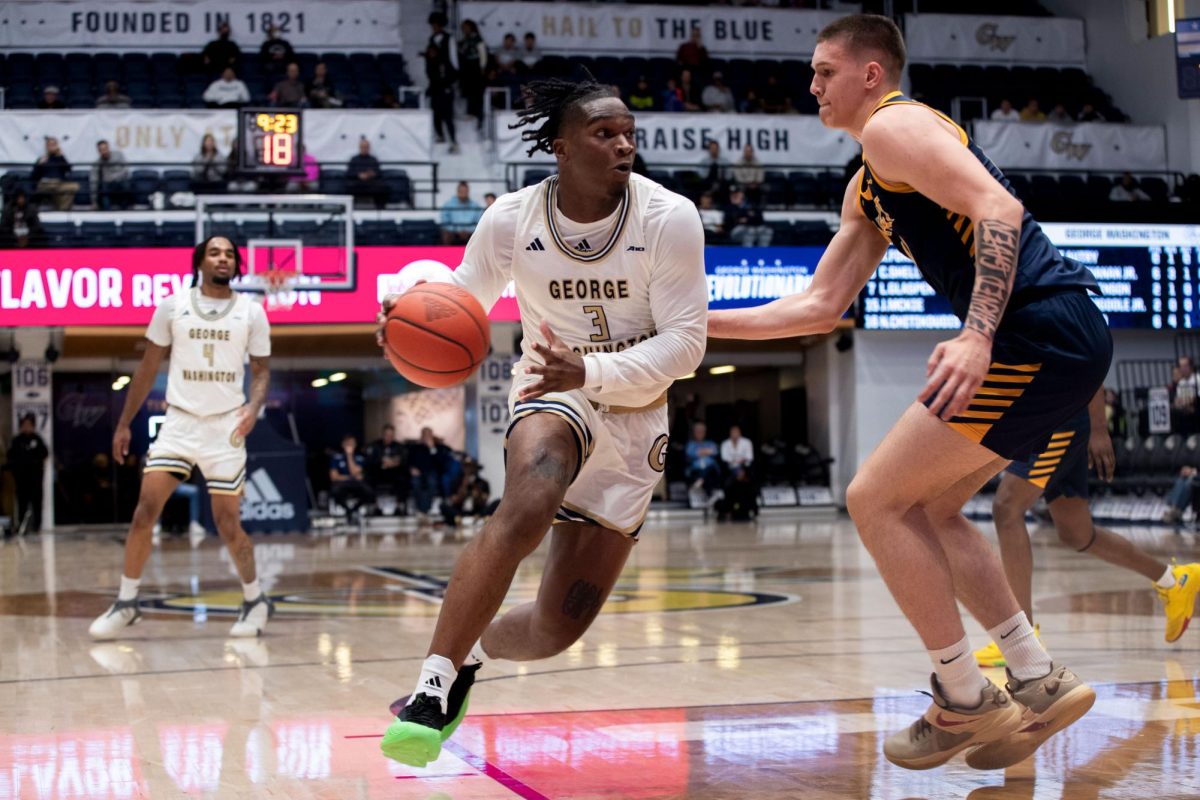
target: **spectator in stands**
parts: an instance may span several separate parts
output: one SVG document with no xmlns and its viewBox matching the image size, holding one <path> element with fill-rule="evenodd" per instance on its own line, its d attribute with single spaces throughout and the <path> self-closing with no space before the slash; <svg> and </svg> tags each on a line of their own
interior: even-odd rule
<svg viewBox="0 0 1200 800">
<path fill-rule="evenodd" d="M 97 99 L 95 105 L 96 109 L 128 109 L 133 105 L 130 97 L 121 93 L 119 85 L 117 81 L 108 81 L 105 85 L 105 94 Z"/>
<path fill-rule="evenodd" d="M 343 106 L 343 102 L 339 97 L 333 83 L 329 78 L 327 67 L 324 62 L 319 62 L 315 65 L 312 79 L 307 83 L 306 92 L 309 105 L 315 108 L 335 108 Z"/>
<path fill-rule="evenodd" d="M 232 67 L 226 67 L 221 74 L 220 78 L 212 82 L 201 96 L 209 108 L 235 108 L 250 102 L 250 93 L 245 83 L 238 78 Z"/>
<path fill-rule="evenodd" d="M 730 200 L 725 213 L 725 227 L 734 241 L 746 247 L 758 246 L 762 247 L 770 245 L 773 238 L 773 230 L 765 224 L 761 210 L 749 204 L 741 187 L 734 186 L 730 190 Z"/>
<path fill-rule="evenodd" d="M 1125 172 L 1110 191 L 1109 200 L 1113 202 L 1120 202 L 1149 201 L 1150 197 L 1141 188 L 1130 172 Z"/>
<path fill-rule="evenodd" d="M 127 209 L 134 203 L 130 185 L 130 172 L 123 153 L 112 149 L 107 140 L 99 140 L 96 144 L 98 159 L 91 168 L 90 184 L 92 203 L 97 209 L 106 211 L 114 208 Z"/>
<path fill-rule="evenodd" d="M 225 159 L 221 157 L 217 148 L 215 137 L 210 133 L 205 133 L 202 139 L 200 151 L 192 160 L 191 190 L 196 193 L 213 193 L 222 191 L 225 184 L 225 174 L 226 164 Z"/>
<path fill-rule="evenodd" d="M 692 485 L 693 490 L 703 490 L 710 494 L 721 485 L 721 474 L 717 458 L 719 451 L 716 444 L 706 438 L 707 430 L 705 422 L 695 422 L 692 427 L 692 439 L 687 443 L 686 454 L 688 465 L 686 478 Z"/>
<path fill-rule="evenodd" d="M 1200 394 L 1200 378 L 1196 374 L 1192 360 L 1189 356 L 1181 356 L 1178 360 L 1178 378 L 1170 388 L 1172 400 L 1172 426 L 1176 432 L 1186 435 L 1196 432 L 1197 399 Z"/>
<path fill-rule="evenodd" d="M 502 76 L 514 76 L 523 66 L 520 60 L 522 51 L 518 48 L 515 35 L 511 33 L 506 33 L 503 38 L 502 46 L 494 52 L 494 60 L 498 69 Z"/>
<path fill-rule="evenodd" d="M 1027 123 L 1042 123 L 1046 121 L 1046 114 L 1040 110 L 1038 102 L 1036 98 L 1030 98 L 1025 106 L 1020 113 L 1020 121 Z"/>
<path fill-rule="evenodd" d="M 432 111 L 436 142 L 445 144 L 448 135 L 450 144 L 449 152 L 453 154 L 458 152 L 454 119 L 454 84 L 457 78 L 457 74 L 453 66 L 436 45 L 431 43 L 426 50 L 425 58 L 428 83 L 426 94 L 429 98 Z"/>
<path fill-rule="evenodd" d="M 748 470 L 752 465 L 754 458 L 753 444 L 750 440 L 742 436 L 741 426 L 735 424 L 730 427 L 729 436 L 721 445 L 720 454 L 728 473 L 732 475 L 741 470 Z"/>
<path fill-rule="evenodd" d="M 390 194 L 390 189 L 382 179 L 379 161 L 370 153 L 370 141 L 363 136 L 359 141 L 359 151 L 348 163 L 347 174 L 350 194 L 356 197 L 367 197 L 372 200 L 376 209 L 381 210 L 385 208 Z"/>
<path fill-rule="evenodd" d="M 387 424 L 383 426 L 381 438 L 372 444 L 368 450 L 368 461 L 373 485 L 378 493 L 391 495 L 396 498 L 398 515 L 406 516 L 410 482 L 407 466 L 408 450 L 406 445 L 396 439 L 394 425 Z"/>
<path fill-rule="evenodd" d="M 444 451 L 448 452 L 448 448 L 436 440 L 431 428 L 425 427 L 421 429 L 420 440 L 410 449 L 409 456 L 410 473 L 413 492 L 419 516 L 423 518 L 429 513 L 434 498 L 440 494 L 440 466 L 445 458 Z"/>
<path fill-rule="evenodd" d="M 452 245 L 465 244 L 475 229 L 484 210 L 479 204 L 470 199 L 469 185 L 465 180 L 458 183 L 455 197 L 449 199 L 442 207 L 441 220 L 441 240 L 443 245 Z"/>
<path fill-rule="evenodd" d="M 783 113 L 787 99 L 787 93 L 784 87 L 780 84 L 777 76 L 773 72 L 767 76 L 767 82 L 761 94 L 764 113 Z"/>
<path fill-rule="evenodd" d="M 241 172 L 239 162 L 239 139 L 235 137 L 232 141 L 230 150 L 226 160 L 225 174 L 228 180 L 227 185 L 227 191 L 231 193 L 251 193 L 257 191 L 258 185 L 251 175 Z"/>
<path fill-rule="evenodd" d="M 702 42 L 702 32 L 700 27 L 696 26 L 691 29 L 689 40 L 680 45 L 676 54 L 676 62 L 682 69 L 695 70 L 703 73 L 707 72 L 709 61 L 708 51 Z"/>
<path fill-rule="evenodd" d="M 17 188 L 6 203 L 0 216 L 0 248 L 18 248 L 37 247 L 43 245 L 44 231 L 36 208 L 28 202 L 28 197 L 23 189 Z"/>
<path fill-rule="evenodd" d="M 680 73 L 679 84 L 678 83 L 680 95 L 685 111 L 693 112 L 702 111 L 702 93 L 701 89 L 693 80 L 693 75 L 691 71 L 685 69 Z"/>
<path fill-rule="evenodd" d="M 375 499 L 374 493 L 365 480 L 365 457 L 357 450 L 357 439 L 352 433 L 346 433 L 342 438 L 340 449 L 331 456 L 329 474 L 331 486 L 331 495 L 336 502 L 348 510 L 359 510 L 373 503 Z"/>
<path fill-rule="evenodd" d="M 1066 110 L 1062 103 L 1057 103 L 1052 110 L 1047 116 L 1047 121 L 1053 124 L 1062 125 L 1066 125 L 1073 124 L 1074 120 Z"/>
<path fill-rule="evenodd" d="M 732 175 L 733 181 L 744 189 L 751 202 L 756 204 L 761 201 L 761 190 L 765 177 L 765 172 L 761 163 L 756 156 L 752 144 L 745 144 L 742 157 L 732 169 Z"/>
<path fill-rule="evenodd" d="M 1105 406 L 1106 424 L 1111 439 L 1116 440 L 1125 438 L 1128 433 L 1128 422 L 1125 411 L 1119 395 L 1115 390 L 1105 388 Z"/>
<path fill-rule="evenodd" d="M 282 37 L 280 29 L 276 26 L 270 26 L 267 30 L 266 38 L 260 48 L 258 57 L 264 76 L 268 81 L 280 78 L 286 74 L 291 63 L 297 59 L 290 43 Z"/>
<path fill-rule="evenodd" d="M 733 112 L 737 106 L 732 90 L 724 83 L 722 71 L 715 71 L 712 76 L 712 82 L 703 91 L 701 95 L 703 107 L 707 112 L 728 113 Z"/>
<path fill-rule="evenodd" d="M 65 109 L 66 105 L 60 95 L 59 88 L 54 85 L 46 85 L 43 90 L 43 98 L 37 103 L 37 108 L 41 110 L 50 110 Z"/>
<path fill-rule="evenodd" d="M 521 53 L 520 61 L 527 70 L 533 70 L 542 58 L 541 52 L 537 45 L 536 35 L 532 32 L 528 32 L 524 35 L 523 44 L 523 49 Z"/>
<path fill-rule="evenodd" d="M 1011 102 L 1007 97 L 1001 100 L 999 107 L 993 110 L 990 116 L 991 121 L 1012 122 L 1017 122 L 1021 120 L 1021 113 L 1016 110 Z"/>
<path fill-rule="evenodd" d="M 319 191 L 319 184 L 320 172 L 318 160 L 302 146 L 301 173 L 289 176 L 285 188 L 286 193 L 314 193 Z"/>
<path fill-rule="evenodd" d="M 274 106 L 293 108 L 305 106 L 307 102 L 307 89 L 300 77 L 299 65 L 295 62 L 287 64 L 285 76 L 282 80 L 278 81 L 268 96 Z"/>
<path fill-rule="evenodd" d="M 645 76 L 639 76 L 635 86 L 628 96 L 628 104 L 631 110 L 635 111 L 653 111 L 655 108 L 655 99 L 652 91 Z"/>
<path fill-rule="evenodd" d="M 458 44 L 459 66 L 459 82 L 461 91 L 466 102 L 466 114 L 477 119 L 477 127 L 482 129 L 483 121 L 483 98 L 485 82 L 485 74 L 488 63 L 488 49 L 474 20 L 466 19 L 461 24 L 462 37 Z"/>
<path fill-rule="evenodd" d="M 754 88 L 748 88 L 744 99 L 738 105 L 737 109 L 740 113 L 751 114 L 764 113 L 764 107 L 762 101 L 757 92 Z"/>
<path fill-rule="evenodd" d="M 204 68 L 206 73 L 211 76 L 222 75 L 226 68 L 237 68 L 240 62 L 241 52 L 239 47 L 231 38 L 231 29 L 228 22 L 221 22 L 218 27 L 218 38 L 207 43 L 201 55 Z"/>
<path fill-rule="evenodd" d="M 41 531 L 45 463 L 50 456 L 46 443 L 37 432 L 37 421 L 34 413 L 25 413 L 20 416 L 17 436 L 13 437 L 7 456 L 7 467 L 13 474 L 16 486 L 16 515 L 15 525 L 18 530 L 34 533 Z"/>
<path fill-rule="evenodd" d="M 757 496 L 757 489 L 752 477 L 751 468 L 754 458 L 753 444 L 741 435 L 740 425 L 731 425 L 728 438 L 722 443 L 720 453 L 727 477 L 724 489 L 724 496 L 716 505 L 719 521 L 729 517 L 739 521 L 747 521 L 758 513 Z"/>
<path fill-rule="evenodd" d="M 680 112 L 684 111 L 684 106 L 681 92 L 674 78 L 668 78 L 666 87 L 662 92 L 660 96 L 660 101 L 661 111 L 666 112 Z"/>
<path fill-rule="evenodd" d="M 1107 120 L 1101 113 L 1096 110 L 1093 104 L 1089 103 L 1084 103 L 1077 117 L 1077 121 L 1082 122 L 1103 122 Z"/>
<path fill-rule="evenodd" d="M 71 167 L 61 150 L 58 140 L 54 137 L 45 137 L 45 153 L 39 157 L 32 170 L 31 178 L 35 186 L 35 196 L 45 197 L 51 200 L 56 210 L 65 211 L 72 209 L 75 194 L 81 189 L 79 183 L 67 180 Z"/>
<path fill-rule="evenodd" d="M 724 240 L 726 231 L 724 227 L 724 211 L 716 207 L 714 203 L 714 195 L 710 192 L 704 192 L 700 195 L 698 209 L 706 234 L 706 242 L 711 243 Z"/>
<path fill-rule="evenodd" d="M 496 201 L 497 197 L 495 193 L 489 192 L 484 194 L 484 206 L 485 210 L 493 205 Z"/>
<path fill-rule="evenodd" d="M 383 87 L 379 98 L 376 102 L 374 107 L 380 109 L 399 109 L 403 107 L 397 98 L 394 91 L 389 87 Z"/>
<path fill-rule="evenodd" d="M 469 514 L 479 516 L 484 514 L 487 508 L 490 496 L 490 484 L 480 477 L 481 467 L 471 456 L 463 453 L 456 476 L 447 488 L 441 509 L 444 524 L 449 527 L 454 527 L 462 521 L 463 516 Z"/>
<path fill-rule="evenodd" d="M 707 154 L 700 160 L 701 176 L 705 191 L 710 191 L 717 197 L 725 197 L 729 172 L 729 163 L 721 154 L 720 144 L 715 140 L 710 139 L 706 144 Z"/>
<path fill-rule="evenodd" d="M 1195 466 L 1183 466 L 1166 497 L 1164 498 L 1168 507 L 1162 517 L 1163 522 L 1170 524 L 1177 523 L 1182 517 L 1183 513 L 1189 505 L 1193 503 L 1194 489 L 1197 479 L 1198 472 Z"/>
<path fill-rule="evenodd" d="M 444 12 L 434 11 L 426 18 L 431 30 L 431 34 L 427 41 L 426 50 L 430 47 L 435 47 L 437 51 L 437 58 L 441 60 L 457 74 L 457 50 L 450 34 L 446 30 L 447 18 Z M 428 51 L 425 56 L 428 58 Z"/>
</svg>

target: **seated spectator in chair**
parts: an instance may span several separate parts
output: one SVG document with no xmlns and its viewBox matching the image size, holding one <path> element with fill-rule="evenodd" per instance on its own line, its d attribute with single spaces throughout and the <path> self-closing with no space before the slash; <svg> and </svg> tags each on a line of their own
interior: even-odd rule
<svg viewBox="0 0 1200 800">
<path fill-rule="evenodd" d="M 269 96 L 272 105 L 279 107 L 295 108 L 307 105 L 307 89 L 300 77 L 299 65 L 293 62 L 286 66 L 285 77 L 276 83 Z"/>
<path fill-rule="evenodd" d="M 747 470 L 752 466 L 754 458 L 754 451 L 752 441 L 742 436 L 740 425 L 731 425 L 729 432 L 729 438 L 722 442 L 720 451 L 721 459 L 725 465 L 727 473 L 732 475 L 741 470 Z"/>
<path fill-rule="evenodd" d="M 211 76 L 221 75 L 226 68 L 236 68 L 239 64 L 241 56 L 240 48 L 231 38 L 231 29 L 229 23 L 223 21 L 217 26 L 218 38 L 208 42 L 202 52 L 201 57 L 205 72 Z"/>
<path fill-rule="evenodd" d="M 730 189 L 730 200 L 725 212 L 725 227 L 734 241 L 746 247 L 757 246 L 761 247 L 770 246 L 774 231 L 765 224 L 761 210 L 749 204 L 742 189 L 736 186 Z"/>
<path fill-rule="evenodd" d="M 692 489 L 702 489 L 710 495 L 721 486 L 721 475 L 718 459 L 719 450 L 714 442 L 706 438 L 707 430 L 705 423 L 697 422 L 692 425 L 692 439 L 687 443 L 686 454 L 688 464 L 686 478 L 692 485 Z"/>
<path fill-rule="evenodd" d="M 67 180 L 71 166 L 62 152 L 57 138 L 51 136 L 45 138 L 45 153 L 39 157 L 32 170 L 31 178 L 35 186 L 36 195 L 50 200 L 57 211 L 69 211 L 73 206 L 74 198 L 80 187 L 79 183 Z"/>
<path fill-rule="evenodd" d="M 1172 407 L 1172 427 L 1175 432 L 1187 436 L 1197 431 L 1197 400 L 1200 395 L 1200 377 L 1196 374 L 1191 357 L 1181 356 L 1178 360 L 1178 377 L 1170 388 Z"/>
<path fill-rule="evenodd" d="M 681 44 L 677 49 L 676 58 L 677 65 L 684 69 L 707 72 L 709 64 L 709 54 L 702 41 L 702 31 L 700 27 L 694 25 L 690 32 L 689 40 Z"/>
<path fill-rule="evenodd" d="M 651 89 L 645 76 L 640 76 L 633 90 L 629 93 L 628 104 L 631 110 L 635 111 L 653 111 L 655 108 L 655 99 Z"/>
<path fill-rule="evenodd" d="M 258 184 L 251 175 L 240 171 L 238 155 L 239 141 L 236 137 L 232 141 L 230 151 L 227 157 L 225 173 L 227 180 L 227 191 L 231 193 L 252 193 L 258 191 Z"/>
<path fill-rule="evenodd" d="M 215 137 L 210 133 L 206 133 L 202 138 L 200 151 L 192 160 L 191 190 L 195 193 L 216 193 L 223 192 L 225 187 L 225 179 L 226 159 L 221 156 L 217 148 Z"/>
<path fill-rule="evenodd" d="M 43 90 L 43 96 L 36 106 L 40 110 L 52 110 L 65 109 L 67 104 L 62 100 L 58 87 L 54 85 L 46 85 Z"/>
<path fill-rule="evenodd" d="M 511 33 L 506 33 L 503 38 L 502 46 L 493 52 L 494 61 L 501 76 L 507 78 L 515 76 L 523 67 L 521 61 L 522 51 L 518 48 L 515 35 Z"/>
<path fill-rule="evenodd" d="M 36 209 L 29 201 L 24 189 L 17 188 L 5 204 L 0 216 L 0 248 L 18 248 L 39 247 L 44 245 L 44 231 Z"/>
<path fill-rule="evenodd" d="M 714 203 L 714 198 L 712 192 L 703 192 L 699 200 L 698 209 L 705 231 L 705 237 L 707 242 L 724 241 L 727 233 L 724 227 L 725 214 L 723 210 L 716 207 Z"/>
<path fill-rule="evenodd" d="M 750 114 L 764 113 L 765 111 L 762 101 L 758 93 L 755 89 L 751 88 L 747 90 L 745 98 L 739 103 L 737 109 L 739 113 Z"/>
<path fill-rule="evenodd" d="M 1101 113 L 1095 109 L 1094 105 L 1090 103 L 1085 103 L 1082 107 L 1076 119 L 1080 122 L 1105 122 L 1106 118 Z"/>
<path fill-rule="evenodd" d="M 317 159 L 302 146 L 301 166 L 303 173 L 288 176 L 285 192 L 290 193 L 315 193 L 319 191 L 320 168 Z"/>
<path fill-rule="evenodd" d="M 1062 103 L 1057 103 L 1052 110 L 1047 116 L 1047 121 L 1054 124 L 1061 125 L 1069 125 L 1074 123 L 1074 120 L 1066 110 Z"/>
<path fill-rule="evenodd" d="M 359 139 L 359 153 L 350 159 L 347 170 L 349 193 L 357 198 L 364 197 L 371 199 L 376 209 L 381 210 L 386 207 L 390 194 L 390 188 L 382 179 L 379 161 L 370 153 L 370 141 L 364 137 Z"/>
<path fill-rule="evenodd" d="M 1125 410 L 1117 392 L 1111 389 L 1105 389 L 1105 411 L 1107 428 L 1112 439 L 1122 439 L 1128 435 L 1128 422 Z"/>
<path fill-rule="evenodd" d="M 212 82 L 201 96 L 208 108 L 236 108 L 250 102 L 250 93 L 245 83 L 238 78 L 232 67 L 226 67 L 222 72 L 220 78 Z"/>
<path fill-rule="evenodd" d="M 538 48 L 536 35 L 532 32 L 527 32 L 524 36 L 523 42 L 524 46 L 520 54 L 520 63 L 527 71 L 535 68 L 542 58 L 541 52 Z"/>
<path fill-rule="evenodd" d="M 297 59 L 290 43 L 282 37 L 280 29 L 275 25 L 268 28 L 266 38 L 260 48 L 259 55 L 259 60 L 264 76 L 268 79 L 277 79 L 286 74 L 286 68 Z"/>
<path fill-rule="evenodd" d="M 365 508 L 373 503 L 375 499 L 374 493 L 365 481 L 365 459 L 357 450 L 357 439 L 353 434 L 347 433 L 342 438 L 341 449 L 330 458 L 330 469 L 331 495 L 334 501 L 346 509 L 348 517 L 354 512 L 365 513 Z"/>
<path fill-rule="evenodd" d="M 1142 190 L 1131 173 L 1125 172 L 1110 191 L 1109 200 L 1113 202 L 1145 202 L 1150 200 L 1150 196 Z"/>
<path fill-rule="evenodd" d="M 132 101 L 130 97 L 121 93 L 119 84 L 115 81 L 108 81 L 105 85 L 105 94 L 101 96 L 96 100 L 95 107 L 98 109 L 127 109 L 132 107 Z"/>
<path fill-rule="evenodd" d="M 1188 506 L 1195 505 L 1195 488 L 1198 472 L 1195 466 L 1183 466 L 1165 498 L 1168 508 L 1163 514 L 1162 521 L 1169 524 L 1173 524 L 1179 522 Z"/>
<path fill-rule="evenodd" d="M 314 108 L 337 108 L 343 106 L 343 102 L 339 97 L 333 83 L 329 78 L 327 72 L 327 66 L 322 62 L 315 64 L 313 76 L 306 87 L 308 104 Z"/>
<path fill-rule="evenodd" d="M 490 208 L 496 201 L 497 197 L 495 193 L 488 192 L 484 196 L 484 208 Z"/>
<path fill-rule="evenodd" d="M 698 112 L 703 110 L 702 88 L 693 79 L 693 73 L 685 68 L 680 74 L 678 86 L 684 110 L 690 112 Z"/>
<path fill-rule="evenodd" d="M 461 460 L 461 468 L 453 486 L 449 487 L 441 507 L 443 521 L 447 527 L 456 527 L 466 515 L 483 516 L 488 508 L 490 497 L 490 487 L 487 481 L 480 477 L 481 466 L 472 458 L 464 454 Z"/>
<path fill-rule="evenodd" d="M 705 111 L 716 113 L 733 113 L 736 109 L 736 102 L 732 90 L 724 82 L 722 72 L 717 71 L 712 74 L 711 82 L 701 93 L 702 104 Z"/>
<path fill-rule="evenodd" d="M 668 78 L 666 87 L 660 94 L 660 110 L 664 112 L 675 113 L 684 111 L 684 107 L 681 93 L 674 78 Z"/>
<path fill-rule="evenodd" d="M 130 172 L 123 154 L 119 151 L 112 149 L 106 140 L 101 140 L 96 143 L 98 159 L 91 168 L 90 185 L 93 205 L 98 209 L 107 211 L 114 208 L 127 209 L 133 205 L 133 197 L 130 185 Z"/>
<path fill-rule="evenodd" d="M 727 189 L 727 184 L 729 177 L 730 164 L 721 153 L 720 143 L 711 139 L 706 144 L 707 153 L 701 160 L 699 164 L 702 182 L 705 190 L 713 193 L 715 197 L 724 197 Z"/>
<path fill-rule="evenodd" d="M 457 187 L 456 196 L 448 200 L 442 207 L 441 220 L 441 240 L 443 245 L 465 244 L 470 238 L 476 227 L 483 212 L 483 207 L 471 200 L 469 194 L 469 184 L 465 181 L 460 181 Z"/>
<path fill-rule="evenodd" d="M 732 176 L 734 183 L 742 187 L 746 193 L 751 203 L 757 204 L 761 202 L 762 196 L 762 185 L 765 179 L 765 172 L 761 163 L 756 156 L 752 144 L 746 144 L 743 149 L 743 156 L 732 168 Z"/>
<path fill-rule="evenodd" d="M 1046 121 L 1046 114 L 1040 110 L 1038 102 L 1035 98 L 1030 98 L 1025 106 L 1020 113 L 1020 121 L 1027 123 L 1042 123 Z"/>
<path fill-rule="evenodd" d="M 428 515 L 435 497 L 440 496 L 441 482 L 440 467 L 445 458 L 446 447 L 437 441 L 431 428 L 425 427 L 421 429 L 420 440 L 410 449 L 409 456 L 410 474 L 412 481 L 412 488 L 419 516 L 424 517 Z"/>
<path fill-rule="evenodd" d="M 373 485 L 379 495 L 391 495 L 397 499 L 397 513 L 401 516 L 407 515 L 407 501 L 409 496 L 410 480 L 407 465 L 408 449 L 406 445 L 396 439 L 394 425 L 387 424 L 383 426 L 381 438 L 373 443 L 368 450 Z"/>
<path fill-rule="evenodd" d="M 993 110 L 990 115 L 991 121 L 1012 122 L 1016 122 L 1021 121 L 1021 113 L 1015 109 L 1008 97 L 1001 100 L 999 107 Z"/>
</svg>

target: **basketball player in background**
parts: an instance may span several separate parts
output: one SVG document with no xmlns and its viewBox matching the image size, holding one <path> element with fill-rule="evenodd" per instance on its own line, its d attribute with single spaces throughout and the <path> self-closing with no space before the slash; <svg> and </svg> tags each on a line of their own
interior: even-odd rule
<svg viewBox="0 0 1200 800">
<path fill-rule="evenodd" d="M 137 598 L 141 575 L 151 551 L 152 529 L 176 486 L 198 466 L 205 477 L 215 522 L 243 584 L 244 602 L 229 635 L 249 638 L 261 634 L 275 609 L 257 582 L 253 545 L 241 525 L 240 504 L 246 461 L 245 438 L 253 428 L 266 397 L 269 384 L 270 331 L 264 308 L 231 288 L 230 281 L 242 273 L 239 250 L 227 237 L 215 236 L 196 246 L 193 255 L 192 287 L 167 297 L 159 304 L 147 329 L 145 354 L 133 376 L 113 438 L 113 457 L 120 463 L 127 455 L 131 437 L 130 424 L 151 390 L 160 364 L 169 353 L 166 419 L 148 453 L 139 498 L 125 545 L 124 569 L 116 602 L 88 628 L 93 639 L 109 640 L 141 619 Z M 249 402 L 243 392 L 244 364 L 248 355 L 252 376 Z"/>
<path fill-rule="evenodd" d="M 915 723 L 885 739 L 884 756 L 899 766 L 914 769 L 934 768 L 965 749 L 969 766 L 994 770 L 1023 760 L 1050 736 L 1078 719 L 1094 704 L 1095 692 L 1065 667 L 1051 661 L 1007 583 L 1003 568 L 983 536 L 960 512 L 966 501 L 1010 462 L 1039 453 L 1054 431 L 1089 401 L 1107 373 L 1113 346 L 1103 317 L 1087 294 L 1098 286 L 1086 268 L 1061 256 L 1012 192 L 1003 175 L 955 122 L 897 91 L 906 56 L 901 34 L 890 18 L 858 14 L 833 22 L 818 35 L 811 88 L 825 127 L 847 131 L 862 143 L 864 163 L 846 189 L 839 228 L 824 254 L 809 289 L 758 308 L 710 314 L 709 335 L 722 338 L 763 339 L 830 332 L 877 268 L 891 242 L 913 259 L 930 285 L 947 298 L 964 325 L 961 334 L 937 345 L 927 364 L 927 385 L 858 471 L 846 492 L 847 509 L 895 600 L 923 640 L 933 665 L 932 705 Z M 1009 669 L 1007 692 L 991 684 L 974 660 L 959 614 L 955 594 L 1002 648 Z"/>
<path fill-rule="evenodd" d="M 506 487 L 498 509 L 460 555 L 447 588 L 429 651 L 412 694 L 385 735 L 381 748 L 387 756 L 416 767 L 434 759 L 465 713 L 468 691 L 480 666 L 490 659 L 525 661 L 550 657 L 565 650 L 587 630 L 614 586 L 641 529 L 653 491 L 665 467 L 668 425 L 667 390 L 673 381 L 695 370 L 704 352 L 707 299 L 701 222 L 691 202 L 632 172 L 635 149 L 633 116 L 614 91 L 589 79 L 581 82 L 531 81 L 519 125 L 541 125 L 522 134 L 532 148 L 555 155 L 559 175 L 498 199 L 483 215 L 453 279 L 490 310 L 510 281 L 515 282 L 524 336 L 510 396 L 511 421 L 506 441 Z M 555 527 L 536 599 L 494 619 L 521 561 L 541 543 L 551 525 Z"/>
<path fill-rule="evenodd" d="M 1010 586 L 1030 621 L 1034 621 L 1032 602 L 1032 549 L 1024 514 L 1044 495 L 1056 530 L 1062 543 L 1081 553 L 1087 553 L 1113 565 L 1134 571 L 1152 582 L 1163 605 L 1166 619 L 1165 639 L 1169 644 L 1178 640 L 1189 625 L 1200 588 L 1200 563 L 1172 566 L 1154 558 L 1126 538 L 1094 525 L 1088 501 L 1088 468 L 1094 466 L 1101 480 L 1112 481 L 1115 457 L 1106 421 L 1104 390 L 1100 388 L 1089 403 L 1056 431 L 1035 459 L 1010 464 L 1002 476 L 993 504 L 993 517 L 999 543 L 1001 557 Z M 988 668 L 1007 665 L 1003 653 L 995 641 L 975 652 L 977 663 Z"/>
</svg>

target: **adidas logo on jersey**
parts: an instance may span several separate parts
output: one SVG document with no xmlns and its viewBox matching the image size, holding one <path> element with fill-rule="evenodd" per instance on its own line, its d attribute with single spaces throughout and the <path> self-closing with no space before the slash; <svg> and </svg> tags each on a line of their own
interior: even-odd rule
<svg viewBox="0 0 1200 800">
<path fill-rule="evenodd" d="M 582 252 L 591 252 L 592 248 L 586 239 L 582 239 L 575 247 L 576 250 Z"/>
<path fill-rule="evenodd" d="M 540 238 L 535 237 L 535 239 L 524 249 L 527 251 L 545 251 L 545 246 L 541 243 Z"/>
<path fill-rule="evenodd" d="M 259 468 L 249 475 L 246 481 L 241 507 L 241 516 L 243 520 L 271 520 L 294 519 L 296 515 L 294 506 L 291 502 L 286 502 L 265 468 Z"/>
</svg>

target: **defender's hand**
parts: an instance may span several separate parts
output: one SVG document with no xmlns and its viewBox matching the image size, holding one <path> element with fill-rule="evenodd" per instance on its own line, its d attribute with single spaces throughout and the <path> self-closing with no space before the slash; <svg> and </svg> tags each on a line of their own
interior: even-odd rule
<svg viewBox="0 0 1200 800">
<path fill-rule="evenodd" d="M 963 412 L 984 380 L 990 365 L 991 353 L 991 341 L 977 332 L 966 330 L 952 340 L 939 343 L 935 348 L 927 364 L 927 382 L 917 399 L 923 403 L 932 398 L 928 406 L 932 412 L 947 421 Z"/>
<path fill-rule="evenodd" d="M 545 361 L 544 365 L 535 364 L 525 368 L 527 374 L 541 375 L 541 379 L 526 386 L 519 394 L 519 401 L 532 400 L 551 392 L 572 390 L 583 387 L 586 373 L 583 358 L 569 349 L 553 332 L 547 323 L 543 322 L 539 328 L 547 343 L 534 342 L 532 349 Z"/>
<path fill-rule="evenodd" d="M 1111 439 L 1107 431 L 1102 429 L 1091 432 L 1088 443 L 1088 458 L 1089 468 L 1094 468 L 1101 479 L 1106 482 L 1111 482 L 1113 478 L 1115 469 L 1115 454 Z"/>
</svg>

